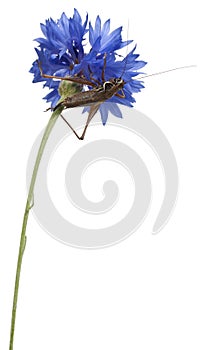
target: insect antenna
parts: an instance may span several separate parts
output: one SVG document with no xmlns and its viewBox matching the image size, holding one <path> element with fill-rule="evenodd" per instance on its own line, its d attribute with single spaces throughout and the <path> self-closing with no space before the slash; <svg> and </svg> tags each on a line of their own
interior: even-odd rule
<svg viewBox="0 0 205 350">
<path fill-rule="evenodd" d="M 128 48 L 129 42 L 128 38 L 129 34 L 129 21 L 128 19 L 127 28 L 127 41 L 126 39 L 127 45 L 126 50 L 126 54 L 124 58 L 125 58 L 125 64 L 123 70 L 120 77 L 121 80 L 125 72 L 127 64 L 128 56 Z M 122 55 L 121 57 L 123 57 Z"/>
<path fill-rule="evenodd" d="M 186 65 L 188 66 L 183 66 L 172 68 L 167 70 L 154 73 L 150 74 L 146 74 L 141 77 L 137 77 L 137 80 L 139 80 L 150 77 L 163 74 L 166 73 L 172 72 L 173 71 L 182 69 L 198 67 L 195 65 Z M 129 26 L 129 22 L 128 20 L 127 33 L 127 46 L 125 59 L 125 64 L 122 73 L 120 77 L 120 79 L 122 79 L 126 69 L 128 57 L 128 42 L 129 44 L 128 36 Z M 119 57 L 123 57 L 122 55 L 118 55 Z M 128 83 L 128 80 L 127 82 L 124 83 Z M 142 73 L 141 73 L 139 74 L 144 74 Z"/>
<path fill-rule="evenodd" d="M 163 71 L 157 72 L 158 73 L 147 74 L 141 77 L 138 77 L 137 80 L 146 78 L 154 76 L 159 75 L 166 73 L 172 72 L 172 71 L 184 69 L 198 67 L 195 65 L 186 65 L 188 66 L 183 66 L 177 67 Z"/>
</svg>

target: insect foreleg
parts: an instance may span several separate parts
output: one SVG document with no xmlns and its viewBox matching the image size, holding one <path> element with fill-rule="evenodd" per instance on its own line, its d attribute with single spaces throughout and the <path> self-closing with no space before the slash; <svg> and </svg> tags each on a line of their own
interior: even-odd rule
<svg viewBox="0 0 205 350">
<path fill-rule="evenodd" d="M 102 81 L 104 84 L 105 80 L 105 75 L 106 61 L 107 54 L 105 52 L 104 57 L 104 62 L 102 72 Z"/>
<path fill-rule="evenodd" d="M 100 81 L 94 78 L 93 75 L 93 74 L 89 65 L 88 64 L 88 68 L 90 75 L 90 80 L 91 80 L 97 84 L 97 85 L 101 85 Z"/>
<path fill-rule="evenodd" d="M 121 88 L 120 92 L 121 90 L 121 93 L 119 93 L 118 92 L 114 95 L 120 98 L 125 98 L 125 95 L 123 90 Z"/>
</svg>

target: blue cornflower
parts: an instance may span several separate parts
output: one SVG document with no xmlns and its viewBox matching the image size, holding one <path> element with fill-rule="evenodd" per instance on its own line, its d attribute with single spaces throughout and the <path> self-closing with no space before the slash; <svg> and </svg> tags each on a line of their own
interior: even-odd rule
<svg viewBox="0 0 205 350">
<path fill-rule="evenodd" d="M 104 81 L 108 81 L 113 78 L 122 78 L 125 82 L 123 89 L 123 98 L 115 95 L 105 102 L 99 108 L 103 124 L 106 124 L 109 111 L 117 117 L 122 117 L 120 110 L 117 104 L 123 104 L 131 107 L 135 100 L 132 94 L 140 91 L 144 87 L 141 81 L 134 79 L 141 72 L 137 71 L 147 63 L 143 61 L 138 60 L 139 55 L 135 53 L 136 46 L 122 60 L 117 51 L 130 44 L 133 41 L 122 41 L 122 26 L 110 32 L 110 19 L 101 26 L 101 18 L 97 16 L 94 28 L 88 21 L 88 16 L 86 16 L 84 23 L 76 8 L 72 17 L 68 18 L 64 12 L 59 20 L 48 19 L 41 27 L 44 37 L 35 39 L 40 45 L 35 49 L 44 74 L 51 76 L 59 76 L 63 77 L 68 76 L 83 78 L 89 81 L 96 82 L 101 86 Z M 37 61 L 35 61 L 29 71 L 34 74 L 33 82 L 45 82 L 43 86 L 51 89 L 50 93 L 44 97 L 50 103 L 53 109 L 61 98 L 59 90 L 62 81 L 42 77 Z M 90 48 L 85 53 L 84 48 L 85 37 L 88 32 Z M 85 87 L 80 86 L 76 92 Z M 83 111 L 87 111 L 90 107 L 86 107 Z M 87 89 L 94 88 L 88 85 Z"/>
</svg>

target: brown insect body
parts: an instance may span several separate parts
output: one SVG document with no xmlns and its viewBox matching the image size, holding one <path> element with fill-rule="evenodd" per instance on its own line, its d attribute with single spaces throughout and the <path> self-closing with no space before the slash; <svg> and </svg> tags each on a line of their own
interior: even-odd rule
<svg viewBox="0 0 205 350">
<path fill-rule="evenodd" d="M 62 118 L 67 124 L 71 129 L 78 139 L 83 140 L 88 126 L 90 122 L 98 110 L 101 104 L 102 103 L 108 100 L 115 95 L 121 98 L 125 98 L 123 88 L 126 83 L 122 78 L 112 78 L 108 81 L 105 81 L 106 53 L 104 59 L 104 64 L 102 72 L 102 83 L 92 77 L 92 71 L 91 74 L 90 81 L 85 79 L 84 77 L 73 76 L 73 77 L 68 76 L 64 77 L 47 75 L 43 73 L 40 62 L 38 62 L 39 69 L 42 77 L 47 78 L 73 82 L 78 84 L 85 85 L 92 87 L 92 89 L 85 91 L 77 92 L 74 94 L 65 98 L 65 99 L 57 104 L 54 108 L 55 111 L 59 107 L 63 107 L 64 109 L 85 106 L 90 106 L 90 110 L 88 116 L 83 132 L 80 137 L 73 128 L 65 118 L 60 114 Z M 121 93 L 118 92 L 121 91 Z"/>
<path fill-rule="evenodd" d="M 90 90 L 77 93 L 71 96 L 66 97 L 63 101 L 57 104 L 54 109 L 55 110 L 60 106 L 64 106 L 64 109 L 77 107 L 80 106 L 86 106 L 95 104 L 102 103 L 109 99 L 113 96 L 118 93 L 119 90 L 122 90 L 125 83 L 122 79 L 118 79 L 114 78 L 104 83 L 98 87 L 94 88 Z M 125 96 L 123 95 L 119 95 L 123 98 Z"/>
</svg>

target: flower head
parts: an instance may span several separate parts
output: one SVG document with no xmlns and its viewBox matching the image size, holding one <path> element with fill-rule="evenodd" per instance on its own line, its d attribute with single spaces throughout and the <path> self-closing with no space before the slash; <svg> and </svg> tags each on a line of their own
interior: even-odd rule
<svg viewBox="0 0 205 350">
<path fill-rule="evenodd" d="M 123 94 L 116 94 L 100 105 L 100 111 L 103 124 L 106 123 L 109 111 L 117 117 L 122 117 L 120 110 L 117 104 L 123 104 L 131 107 L 135 100 L 132 94 L 140 91 L 144 87 L 141 81 L 132 78 L 140 74 L 139 69 L 143 67 L 146 63 L 143 61 L 138 60 L 139 55 L 135 53 L 136 46 L 122 59 L 117 51 L 130 44 L 133 41 L 122 41 L 122 26 L 110 32 L 110 20 L 107 20 L 102 26 L 100 17 L 97 16 L 94 27 L 90 22 L 88 26 L 88 15 L 83 22 L 78 11 L 75 8 L 73 17 L 68 18 L 64 12 L 59 20 L 48 19 L 41 27 L 44 37 L 35 39 L 40 45 L 35 49 L 39 60 L 34 62 L 30 70 L 34 75 L 33 82 L 44 82 L 44 87 L 48 87 L 51 91 L 44 97 L 50 103 L 53 109 L 61 97 L 61 82 L 47 77 L 43 77 L 40 71 L 38 62 L 40 62 L 43 74 L 49 76 L 58 76 L 63 77 L 68 76 L 81 78 L 96 84 L 96 86 L 102 86 L 104 82 L 114 78 L 122 78 L 125 83 L 123 90 Z M 85 37 L 88 32 L 90 48 L 85 51 Z M 77 92 L 86 87 L 84 86 L 78 87 Z M 93 85 L 86 88 L 92 89 Z"/>
</svg>

